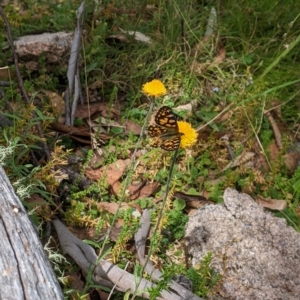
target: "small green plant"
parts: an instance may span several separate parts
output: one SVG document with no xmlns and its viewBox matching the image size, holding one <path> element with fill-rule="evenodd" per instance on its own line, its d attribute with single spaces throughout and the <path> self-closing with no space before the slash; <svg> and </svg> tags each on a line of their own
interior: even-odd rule
<svg viewBox="0 0 300 300">
<path fill-rule="evenodd" d="M 211 252 L 208 252 L 203 258 L 196 268 L 192 268 L 188 269 L 187 273 L 187 277 L 192 281 L 194 293 L 198 295 L 198 296 L 205 297 L 207 296 L 217 287 L 221 280 L 221 275 L 216 273 L 215 271 L 210 268 L 210 266 L 213 256 Z"/>
<path fill-rule="evenodd" d="M 163 276 L 162 280 L 159 281 L 155 283 L 155 287 L 154 285 L 153 287 L 148 289 L 149 294 L 150 296 L 150 300 L 154 300 L 161 296 L 161 291 L 164 290 L 169 290 L 169 287 L 168 287 L 172 278 L 172 274 L 170 273 L 164 273 Z M 174 273 L 173 274 L 174 276 Z"/>
<path fill-rule="evenodd" d="M 25 144 L 19 144 L 20 138 L 16 138 L 8 142 L 7 146 L 0 146 L 0 164 L 9 170 L 8 176 L 12 181 L 12 183 L 16 190 L 17 195 L 23 200 L 29 196 L 34 193 L 39 193 L 48 199 L 48 195 L 45 191 L 45 186 L 40 180 L 36 180 L 34 176 L 40 169 L 39 167 L 35 167 L 30 164 L 26 164 L 20 165 L 14 159 L 15 153 L 20 152 L 20 151 L 25 153 L 30 150 Z"/>
<path fill-rule="evenodd" d="M 139 225 L 139 221 L 138 219 L 133 217 L 131 208 L 130 208 L 123 212 L 121 210 L 119 214 L 123 215 L 123 220 L 124 224 L 122 228 L 122 230 L 118 238 L 112 251 L 112 255 L 115 262 L 119 259 L 119 256 L 123 256 L 126 244 L 133 236 L 134 234 L 137 230 Z"/>
<path fill-rule="evenodd" d="M 179 240 L 183 237 L 184 233 L 185 226 L 188 220 L 188 216 L 187 215 L 183 213 L 182 209 L 174 210 L 174 209 L 166 212 L 165 219 L 166 217 L 165 225 L 166 223 L 164 230 L 168 233 L 167 237 L 162 240 L 162 244 L 165 245 L 169 245 L 175 240 Z"/>
</svg>

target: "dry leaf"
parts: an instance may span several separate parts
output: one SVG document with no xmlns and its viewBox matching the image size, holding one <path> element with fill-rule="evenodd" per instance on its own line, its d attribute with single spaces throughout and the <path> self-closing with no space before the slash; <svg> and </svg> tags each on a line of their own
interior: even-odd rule
<svg viewBox="0 0 300 300">
<path fill-rule="evenodd" d="M 111 299 L 111 293 L 109 293 L 105 291 L 100 288 L 95 290 L 97 291 L 98 295 L 99 293 L 99 298 L 97 298 L 103 300 L 107 300 Z"/>
<path fill-rule="evenodd" d="M 119 193 L 119 191 L 121 184 L 119 181 L 115 181 L 117 182 L 114 182 L 111 186 L 112 191 L 114 195 L 118 195 Z"/>
<path fill-rule="evenodd" d="M 100 116 L 111 119 L 119 119 L 120 115 L 119 111 L 113 107 L 106 104 L 92 103 L 88 104 L 90 105 L 84 104 L 86 105 L 78 105 L 75 114 L 76 118 L 82 118 L 84 119 L 90 117 L 96 118 Z"/>
<path fill-rule="evenodd" d="M 217 55 L 214 59 L 214 63 L 220 64 L 221 63 L 225 60 L 226 56 L 226 49 L 223 47 L 219 49 Z"/>
<path fill-rule="evenodd" d="M 184 105 L 180 105 L 172 109 L 176 112 L 181 111 L 185 111 L 183 110 L 190 112 L 190 114 L 193 110 L 193 107 L 197 107 L 196 106 L 198 102 L 198 100 L 190 100 L 190 103 Z"/>
<path fill-rule="evenodd" d="M 118 238 L 122 230 L 122 227 L 118 227 L 114 226 L 114 228 L 113 226 L 110 232 L 110 236 L 109 237 L 110 241 L 114 242 L 117 241 Z M 106 230 L 105 229 L 102 233 L 105 235 L 106 234 Z"/>
<path fill-rule="evenodd" d="M 127 189 L 128 193 L 129 191 L 129 196 L 130 200 L 134 200 L 142 198 L 148 197 L 154 193 L 157 189 L 159 185 L 160 184 L 156 182 L 150 183 L 150 182 L 145 184 L 145 186 L 143 182 L 139 182 L 139 184 L 131 184 Z M 118 195 L 121 184 L 118 180 L 112 184 L 112 190 L 115 195 Z"/>
<path fill-rule="evenodd" d="M 130 42 L 126 35 L 124 34 L 115 34 L 117 35 L 112 35 L 106 38 L 105 41 L 108 45 L 112 45 L 127 44 Z"/>
<path fill-rule="evenodd" d="M 173 111 L 178 112 L 185 110 L 189 112 L 192 112 L 192 103 L 186 103 L 188 104 L 178 106 L 175 108 L 173 108 Z"/>
<path fill-rule="evenodd" d="M 147 36 L 140 32 L 136 31 L 126 31 L 119 27 L 119 30 L 123 33 L 134 36 L 134 39 L 138 41 L 145 42 L 143 43 L 151 44 L 152 42 L 151 38 Z"/>
<path fill-rule="evenodd" d="M 294 172 L 299 165 L 300 157 L 300 153 L 298 152 L 292 152 L 288 153 L 283 156 L 285 163 L 286 166 L 291 174 L 294 173 Z"/>
<path fill-rule="evenodd" d="M 76 299 L 78 298 L 77 295 L 78 292 L 76 291 L 83 291 L 84 287 L 84 284 L 80 277 L 82 277 L 83 276 L 79 276 L 78 273 L 73 273 L 68 275 L 68 280 L 71 284 L 70 288 L 71 287 L 74 292 L 71 293 L 71 298 Z"/>
<path fill-rule="evenodd" d="M 118 160 L 115 162 L 109 165 L 104 166 L 99 169 L 91 170 L 93 169 L 87 169 L 85 172 L 86 177 L 94 181 L 97 181 L 104 177 L 107 184 L 111 185 L 118 181 L 123 174 L 124 172 L 130 164 L 131 160 L 129 159 L 125 159 L 127 160 Z"/>
<path fill-rule="evenodd" d="M 280 200 L 272 199 L 268 198 L 268 199 L 262 197 L 258 195 L 257 198 L 257 202 L 262 206 L 266 208 L 268 208 L 272 210 L 280 210 L 278 211 L 284 210 L 287 206 L 287 204 L 285 200 Z"/>
<path fill-rule="evenodd" d="M 273 130 L 273 132 L 277 146 L 281 149 L 283 146 L 282 141 L 282 137 L 281 132 L 276 121 L 273 116 L 271 112 L 269 111 L 264 111 L 265 116 L 267 117 L 270 124 Z"/>
<path fill-rule="evenodd" d="M 93 121 L 95 120 L 87 119 L 86 118 L 86 122 L 93 131 L 93 132 L 97 133 L 106 134 L 107 132 L 101 125 L 101 123 L 99 126 L 99 122 Z"/>
<path fill-rule="evenodd" d="M 140 135 L 142 127 L 138 124 L 130 120 L 126 120 L 124 124 L 125 128 L 125 133 L 127 134 L 131 133 L 135 135 Z"/>
<path fill-rule="evenodd" d="M 69 227 L 68 229 L 77 237 L 82 240 L 87 239 L 93 239 L 98 238 L 99 234 L 99 232 L 97 237 L 96 233 L 96 229 L 95 228 L 79 227 Z"/>
<path fill-rule="evenodd" d="M 205 197 L 198 195 L 192 195 L 177 191 L 174 194 L 175 197 L 183 200 L 186 202 L 187 207 L 194 208 L 199 208 L 207 204 L 215 204 L 215 203 L 211 201 L 206 199 Z"/>
<path fill-rule="evenodd" d="M 32 207 L 45 205 L 49 204 L 43 199 L 45 198 L 43 198 L 37 194 L 32 194 L 30 197 L 25 199 L 26 203 L 29 204 L 30 207 Z"/>
<path fill-rule="evenodd" d="M 228 169 L 229 168 L 233 168 L 244 164 L 250 161 L 255 155 L 255 153 L 253 152 L 243 152 L 242 154 L 238 156 L 235 160 L 230 162 L 225 168 L 223 168 L 221 172 L 222 172 Z"/>
<path fill-rule="evenodd" d="M 119 207 L 119 204 L 117 203 L 103 202 L 99 202 L 97 206 L 99 210 L 102 209 L 109 212 L 109 213 L 114 214 L 116 213 Z M 126 203 L 121 203 L 120 209 L 123 210 L 125 210 L 129 208 L 130 206 Z"/>
<path fill-rule="evenodd" d="M 93 120 L 87 119 L 86 121 L 91 128 L 96 132 L 99 132 L 102 133 L 106 131 L 102 128 L 105 127 L 109 127 L 124 128 L 119 123 L 113 120 L 107 119 L 103 117 L 99 117 L 96 119 L 91 119 Z"/>
<path fill-rule="evenodd" d="M 188 216 L 190 217 L 197 213 L 198 211 L 198 209 L 191 209 L 190 211 L 189 209 Z"/>
<path fill-rule="evenodd" d="M 52 109 L 56 116 L 61 115 L 65 113 L 65 103 L 63 97 L 58 94 L 52 91 L 44 90 L 41 92 L 49 98 L 52 105 Z"/>
<path fill-rule="evenodd" d="M 97 152 L 99 151 L 95 151 L 93 154 L 93 155 L 90 162 L 89 166 L 93 167 L 94 165 L 97 169 L 99 166 L 100 165 L 101 165 L 104 159 L 103 155 L 101 155 Z"/>
<path fill-rule="evenodd" d="M 145 184 L 144 186 L 143 183 L 141 183 L 139 184 L 143 186 L 140 189 L 139 186 L 131 184 L 128 188 L 130 196 L 130 199 L 133 200 L 141 198 L 145 198 L 151 196 L 157 189 L 160 183 L 156 182 L 149 183 L 151 182 Z"/>
<path fill-rule="evenodd" d="M 264 154 L 261 150 L 261 148 L 260 144 L 256 141 L 255 141 L 252 147 L 252 149 L 256 154 L 255 159 L 254 168 L 261 171 L 261 172 L 265 173 L 269 171 L 269 166 L 267 162 L 266 158 Z"/>
</svg>

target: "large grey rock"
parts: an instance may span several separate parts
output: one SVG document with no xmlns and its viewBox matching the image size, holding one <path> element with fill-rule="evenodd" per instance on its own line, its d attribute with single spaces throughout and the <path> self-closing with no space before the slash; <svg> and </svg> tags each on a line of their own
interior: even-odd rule
<svg viewBox="0 0 300 300">
<path fill-rule="evenodd" d="M 286 224 L 284 219 L 275 217 L 272 213 L 266 211 L 260 206 L 248 195 L 239 193 L 232 189 L 226 189 L 224 196 L 224 205 L 208 205 L 200 209 L 189 221 L 186 228 L 186 241 L 188 251 L 192 258 L 192 264 L 196 265 L 208 251 L 213 253 L 213 258 L 211 266 L 214 270 L 222 275 L 222 281 L 218 289 L 219 296 L 228 299 L 249 299 L 253 300 L 260 299 L 268 300 L 279 299 L 285 300 L 300 299 L 300 234 Z"/>
</svg>

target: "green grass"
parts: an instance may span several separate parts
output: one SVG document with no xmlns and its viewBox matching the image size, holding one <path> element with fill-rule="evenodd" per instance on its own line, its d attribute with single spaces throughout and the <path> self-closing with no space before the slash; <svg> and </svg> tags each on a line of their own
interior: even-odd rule
<svg viewBox="0 0 300 300">
<path fill-rule="evenodd" d="M 279 1 L 241 1 L 238 5 L 232 0 L 226 2 L 196 1 L 152 1 L 153 9 L 146 8 L 146 3 L 138 1 L 104 1 L 102 9 L 97 8 L 94 1 L 88 0 L 84 25 L 83 50 L 81 58 L 81 81 L 84 88 L 97 93 L 110 108 L 115 107 L 120 110 L 119 122 L 129 119 L 143 126 L 150 102 L 141 92 L 142 85 L 155 78 L 160 79 L 167 87 L 168 95 L 155 100 L 155 107 L 166 105 L 174 108 L 195 100 L 196 104 L 193 114 L 179 113 L 180 117 L 185 119 L 197 128 L 209 122 L 230 105 L 225 118 L 212 121 L 201 133 L 199 141 L 191 154 L 181 150 L 177 159 L 170 191 L 179 190 L 186 193 L 192 189 L 195 193 L 208 192 L 210 200 L 220 203 L 225 187 L 234 187 L 253 196 L 260 196 L 287 200 L 288 208 L 277 215 L 286 219 L 289 224 L 299 231 L 300 172 L 299 167 L 293 172 L 289 171 L 285 163 L 285 154 L 297 147 L 295 142 L 299 136 L 299 81 L 300 2 L 295 0 Z M 40 121 L 45 132 L 49 132 L 49 123 L 54 117 L 47 100 L 38 108 L 40 113 L 36 121 L 29 117 L 33 108 L 24 106 L 14 79 L 10 87 L 4 88 L 5 97 L 0 100 L 2 107 L 8 102 L 19 103 L 15 111 L 6 111 L 8 117 L 14 120 L 14 127 L 6 129 L 0 140 L 0 145 L 6 147 L 12 142 L 17 148 L 5 168 L 13 181 L 28 176 L 26 184 L 39 183 L 41 188 L 33 190 L 45 196 L 50 191 L 50 201 L 55 200 L 56 187 L 50 174 L 51 167 L 42 171 L 33 168 L 29 152 L 37 147 L 39 140 L 34 124 Z M 73 30 L 76 24 L 76 10 L 81 1 L 63 1 L 57 4 L 44 1 L 24 0 L 19 9 L 26 12 L 22 14 L 10 4 L 4 9 L 11 24 L 14 38 L 30 32 Z M 72 185 L 70 203 L 62 208 L 63 216 L 70 225 L 87 224 L 95 227 L 99 224 L 112 226 L 112 216 L 96 210 L 96 204 L 98 200 L 115 202 L 130 201 L 119 195 L 113 195 L 104 181 L 100 181 L 84 192 Z M 159 182 L 161 186 L 155 196 L 163 195 L 168 175 L 171 155 L 149 147 L 148 138 L 144 136 L 140 147 L 146 150 L 138 159 L 142 170 L 129 172 L 129 182 L 142 178 Z M 41 68 L 36 72 L 22 71 L 26 91 L 35 95 L 45 88 L 60 94 L 66 87 L 66 65 L 61 65 L 54 71 L 47 71 L 45 56 L 40 59 Z M 121 128 L 112 128 L 107 131 L 111 141 L 101 146 L 104 154 L 99 166 L 104 166 L 120 159 L 131 158 L 138 137 L 125 134 Z M 229 135 L 232 148 L 236 157 L 244 152 L 263 153 L 267 158 L 268 172 L 263 167 L 248 169 L 241 166 L 221 172 L 230 161 L 226 147 L 219 137 L 225 134 Z M 218 274 L 213 274 L 208 283 L 204 279 L 209 271 L 210 256 L 202 263 L 205 267 L 188 273 L 196 283 L 195 293 L 204 297 L 217 286 Z M 119 216 L 126 221 L 122 234 L 111 253 L 121 265 L 127 259 L 134 260 L 124 247 L 136 225 L 128 213 Z M 176 211 L 168 201 L 162 227 L 175 233 L 172 239 L 181 239 L 184 225 L 183 211 Z M 283 142 L 283 147 L 274 159 L 271 146 L 275 141 L 272 127 L 264 112 L 275 106 L 280 106 L 282 119 L 274 118 L 280 126 Z M 121 33 L 119 29 L 141 32 L 151 38 L 151 44 L 135 41 L 131 35 L 126 36 L 127 42 L 122 42 L 114 37 Z M 217 25 L 214 38 L 204 40 L 207 22 L 213 4 L 217 12 Z M 173 246 L 168 244 L 168 237 L 157 234 L 154 239 L 158 249 L 161 242 L 166 248 L 164 254 L 154 251 L 153 256 L 163 265 L 167 252 Z M 66 160 L 66 149 L 75 150 L 75 143 L 65 140 L 60 143 L 65 146 L 65 150 L 56 149 L 56 159 Z M 82 174 L 91 161 L 93 151 L 83 151 L 85 163 L 80 166 Z M 161 207 L 152 203 L 153 197 L 146 197 L 136 202 L 143 207 Z M 10 50 L 0 53 L 0 67 L 9 64 Z M 8 45 L 2 22 L 0 40 L 3 46 Z M 220 63 L 215 62 L 220 49 L 226 51 L 226 55 Z M 49 133 L 46 141 L 53 146 L 53 136 Z M 42 214 L 38 220 L 47 219 Z M 54 189 L 49 191 L 50 181 Z M 124 173 L 121 183 L 126 182 Z M 53 167 L 55 162 L 47 162 Z"/>
</svg>

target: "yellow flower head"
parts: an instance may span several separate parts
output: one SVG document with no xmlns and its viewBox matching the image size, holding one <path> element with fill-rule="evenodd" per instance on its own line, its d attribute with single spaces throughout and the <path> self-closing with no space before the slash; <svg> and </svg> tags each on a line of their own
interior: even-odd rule
<svg viewBox="0 0 300 300">
<path fill-rule="evenodd" d="M 164 85 L 160 80 L 155 79 L 151 81 L 144 84 L 142 88 L 142 92 L 148 96 L 151 96 L 158 97 L 166 94 L 166 89 Z"/>
<path fill-rule="evenodd" d="M 195 129 L 193 128 L 192 127 L 190 123 L 182 121 L 178 121 L 177 123 L 178 123 L 179 132 L 182 133 L 180 144 L 180 148 L 186 148 L 190 147 L 196 143 L 198 134 L 197 133 Z"/>
</svg>

